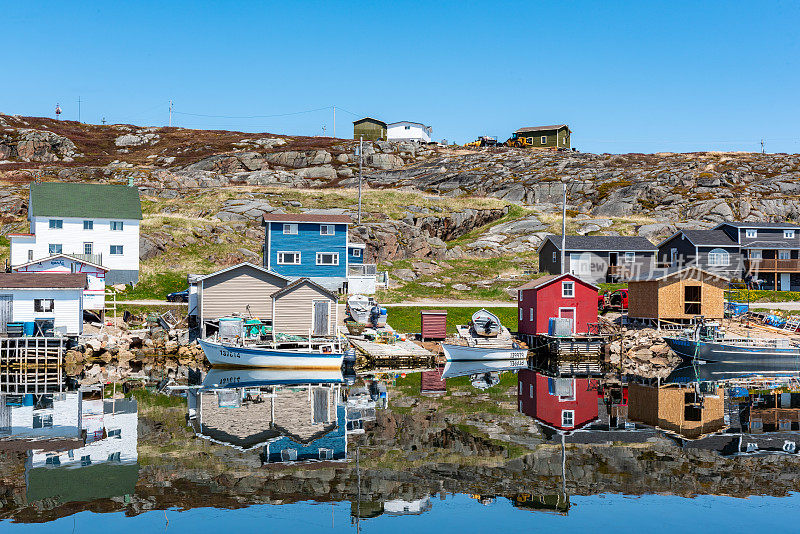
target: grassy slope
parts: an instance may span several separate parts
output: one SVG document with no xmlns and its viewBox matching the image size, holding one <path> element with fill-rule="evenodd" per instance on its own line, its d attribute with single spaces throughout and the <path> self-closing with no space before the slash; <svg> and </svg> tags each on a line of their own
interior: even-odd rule
<svg viewBox="0 0 800 534">
<path fill-rule="evenodd" d="M 421 328 L 420 321 L 420 310 L 431 309 L 433 307 L 399 306 L 388 306 L 388 323 L 399 332 L 420 332 Z M 447 309 L 447 333 L 456 333 L 455 325 L 468 324 L 471 319 L 471 314 L 478 310 L 468 307 L 445 307 L 436 309 Z M 511 331 L 517 331 L 517 308 L 509 307 L 501 307 L 499 308 L 488 308 L 488 310 L 498 316 L 502 323 Z"/>
</svg>

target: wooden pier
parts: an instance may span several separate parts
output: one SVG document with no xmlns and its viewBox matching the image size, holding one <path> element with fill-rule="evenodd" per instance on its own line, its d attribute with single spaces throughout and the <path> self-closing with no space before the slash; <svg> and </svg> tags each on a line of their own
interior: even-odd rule
<svg viewBox="0 0 800 534">
<path fill-rule="evenodd" d="M 0 394 L 37 394 L 61 392 L 65 390 L 65 379 L 63 371 L 64 354 L 66 350 L 66 339 L 57 337 L 17 337 L 13 338 L 0 338 Z"/>
</svg>

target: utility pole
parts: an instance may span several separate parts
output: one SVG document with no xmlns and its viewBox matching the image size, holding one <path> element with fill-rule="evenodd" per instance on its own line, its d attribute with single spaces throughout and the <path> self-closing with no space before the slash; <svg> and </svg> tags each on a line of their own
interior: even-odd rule
<svg viewBox="0 0 800 534">
<path fill-rule="evenodd" d="M 566 214 L 567 192 L 567 185 L 565 181 L 561 183 L 563 183 L 563 192 L 562 215 L 562 231 L 561 254 L 561 274 L 565 274 L 565 265 L 566 243 Z"/>
<path fill-rule="evenodd" d="M 79 95 L 78 100 L 78 121 L 80 124 L 81 120 L 81 99 Z"/>
<path fill-rule="evenodd" d="M 765 153 L 765 149 L 764 147 L 765 143 L 763 137 L 761 140 L 761 153 L 763 154 Z"/>
<path fill-rule="evenodd" d="M 363 134 L 360 138 L 359 149 L 358 148 L 359 156 L 359 171 L 358 194 L 358 224 L 361 225 L 362 217 L 362 172 L 363 150 Z"/>
<path fill-rule="evenodd" d="M 102 124 L 104 125 L 106 124 L 106 120 L 104 116 L 101 120 Z"/>
<path fill-rule="evenodd" d="M 333 108 L 333 138 L 336 138 L 336 109 L 334 105 Z"/>
<path fill-rule="evenodd" d="M 173 102 L 171 99 L 169 102 L 169 127 L 173 126 L 172 125 L 172 120 L 173 106 Z"/>
</svg>

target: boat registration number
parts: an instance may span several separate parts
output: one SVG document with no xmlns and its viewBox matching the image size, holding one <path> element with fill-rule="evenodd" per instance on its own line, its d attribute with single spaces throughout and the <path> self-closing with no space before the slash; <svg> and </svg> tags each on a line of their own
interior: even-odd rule
<svg viewBox="0 0 800 534">
<path fill-rule="evenodd" d="M 527 357 L 527 352 L 525 351 L 513 351 L 509 353 L 510 359 L 514 360 L 519 359 L 526 359 Z"/>
<path fill-rule="evenodd" d="M 225 349 L 221 349 L 221 356 L 224 358 L 241 358 L 241 356 L 239 353 L 231 351 Z"/>
</svg>

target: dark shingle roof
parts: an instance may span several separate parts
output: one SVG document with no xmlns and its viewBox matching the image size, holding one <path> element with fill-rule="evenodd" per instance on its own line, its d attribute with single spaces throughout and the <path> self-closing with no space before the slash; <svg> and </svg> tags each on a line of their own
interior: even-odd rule
<svg viewBox="0 0 800 534">
<path fill-rule="evenodd" d="M 794 223 L 784 222 L 757 222 L 737 221 L 729 222 L 722 223 L 715 228 L 725 225 L 728 225 L 737 228 L 762 228 L 781 229 L 785 228 L 789 229 L 796 228 L 800 228 L 800 225 Z"/>
<path fill-rule="evenodd" d="M 80 273 L 0 273 L 0 288 L 5 289 L 26 289 L 31 288 L 44 289 L 85 289 L 87 280 L 86 274 Z"/>
<path fill-rule="evenodd" d="M 671 267 L 660 269 L 654 269 L 650 271 L 641 273 L 638 275 L 628 278 L 628 282 L 651 281 L 660 280 L 675 275 L 684 271 L 695 273 L 699 272 L 724 280 L 729 280 L 729 278 L 722 274 L 711 270 L 702 269 L 694 266 L 671 266 Z"/>
<path fill-rule="evenodd" d="M 142 220 L 142 212 L 138 188 L 121 185 L 54 182 L 43 182 L 41 183 L 32 183 L 30 187 L 30 212 L 32 216 L 75 217 Z"/>
<path fill-rule="evenodd" d="M 263 222 L 312 223 L 329 223 L 352 224 L 352 220 L 350 216 L 346 215 L 320 214 L 265 214 L 263 217 Z"/>
<path fill-rule="evenodd" d="M 537 131 L 546 131 L 557 130 L 563 128 L 568 128 L 568 125 L 564 124 L 560 124 L 556 125 L 535 126 L 519 128 L 514 133 L 530 132 Z"/>
<path fill-rule="evenodd" d="M 738 246 L 737 242 L 731 238 L 728 234 L 721 230 L 683 230 L 682 232 L 695 246 Z"/>
<path fill-rule="evenodd" d="M 568 235 L 566 238 L 566 251 L 657 251 L 657 247 L 644 237 L 636 236 L 572 236 Z M 548 235 L 547 237 L 560 251 L 561 245 L 561 235 Z"/>
<path fill-rule="evenodd" d="M 757 240 L 759 241 L 754 241 L 741 245 L 741 248 L 746 249 L 769 249 L 773 248 L 778 249 L 796 249 L 800 248 L 796 241 L 788 243 L 781 241 L 777 241 Z"/>
</svg>

